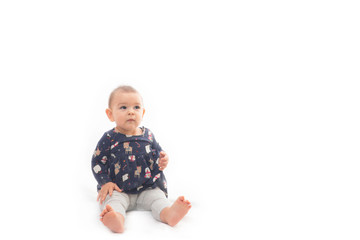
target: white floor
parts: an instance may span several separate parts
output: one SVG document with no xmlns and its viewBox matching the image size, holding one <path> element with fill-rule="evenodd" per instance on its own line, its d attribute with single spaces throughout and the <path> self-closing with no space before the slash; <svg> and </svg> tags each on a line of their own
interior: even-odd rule
<svg viewBox="0 0 360 240">
<path fill-rule="evenodd" d="M 306 240 L 335 239 L 360 240 L 360 174 L 360 144 L 359 31 L 360 15 L 357 1 L 264 1 L 199 0 L 109 1 L 71 0 L 66 1 L 19 0 L 15 1 L 0 1 L 0 154 L 1 214 L 0 239 L 177 239 Z M 170 163 L 165 172 L 168 182 L 170 200 L 182 194 L 191 201 L 193 206 L 190 212 L 174 229 L 152 219 L 149 212 L 129 212 L 124 235 L 116 235 L 109 232 L 99 220 L 99 209 L 96 202 L 96 183 L 90 169 L 91 156 L 101 135 L 112 127 L 105 114 L 109 92 L 120 84 L 130 84 L 142 93 L 146 110 L 143 125 L 151 129 L 163 148 L 169 153 Z"/>
</svg>

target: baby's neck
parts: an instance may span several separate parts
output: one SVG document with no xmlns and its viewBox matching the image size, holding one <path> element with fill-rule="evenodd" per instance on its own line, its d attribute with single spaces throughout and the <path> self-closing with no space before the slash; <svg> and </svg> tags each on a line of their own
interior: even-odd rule
<svg viewBox="0 0 360 240">
<path fill-rule="evenodd" d="M 131 131 L 126 132 L 119 130 L 116 126 L 115 128 L 115 132 L 120 133 L 126 135 L 133 135 L 131 136 L 141 135 L 143 134 L 143 130 L 139 127 L 138 126 L 135 130 L 130 132 Z"/>
</svg>

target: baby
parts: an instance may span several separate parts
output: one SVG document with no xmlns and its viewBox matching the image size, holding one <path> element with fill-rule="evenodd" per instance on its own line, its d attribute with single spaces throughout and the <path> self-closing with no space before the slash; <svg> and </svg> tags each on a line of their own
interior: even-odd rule
<svg viewBox="0 0 360 240">
<path fill-rule="evenodd" d="M 141 95 L 133 88 L 129 86 L 120 86 L 112 92 L 109 99 L 109 103 L 106 113 L 111 122 L 115 122 L 116 126 L 104 134 L 98 143 L 92 158 L 92 171 L 98 183 L 98 195 L 97 200 L 100 201 L 100 205 L 102 212 L 100 216 L 104 225 L 114 232 L 121 233 L 124 231 L 124 223 L 126 216 L 126 211 L 137 209 L 140 210 L 151 210 L 154 218 L 171 226 L 175 226 L 187 213 L 191 207 L 190 202 L 181 196 L 171 205 L 167 197 L 167 186 L 165 177 L 163 171 L 166 167 L 168 163 L 168 157 L 167 153 L 163 151 L 155 139 L 154 134 L 148 129 L 143 127 L 139 127 L 143 118 L 145 111 Z"/>
</svg>

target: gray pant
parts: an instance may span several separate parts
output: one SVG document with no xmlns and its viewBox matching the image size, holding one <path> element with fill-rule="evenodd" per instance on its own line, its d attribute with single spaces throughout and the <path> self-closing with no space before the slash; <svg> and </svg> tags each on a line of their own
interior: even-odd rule
<svg viewBox="0 0 360 240">
<path fill-rule="evenodd" d="M 156 220 L 160 221 L 160 214 L 162 210 L 166 207 L 170 206 L 170 202 L 166 197 L 163 191 L 158 188 L 153 189 L 145 190 L 139 194 L 131 194 L 121 193 L 117 191 L 114 191 L 111 197 L 108 195 L 105 200 L 100 206 L 102 211 L 106 205 L 110 205 L 115 211 L 121 213 L 126 219 L 126 211 L 136 210 L 140 210 L 151 211 L 153 216 Z"/>
</svg>

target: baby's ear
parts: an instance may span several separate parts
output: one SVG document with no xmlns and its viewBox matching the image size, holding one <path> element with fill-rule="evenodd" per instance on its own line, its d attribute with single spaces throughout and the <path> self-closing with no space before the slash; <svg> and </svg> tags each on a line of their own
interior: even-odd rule
<svg viewBox="0 0 360 240">
<path fill-rule="evenodd" d="M 145 112 L 145 107 L 143 110 L 142 118 L 144 116 Z"/>
<path fill-rule="evenodd" d="M 112 115 L 112 110 L 108 108 L 106 110 L 106 114 L 110 121 L 113 122 L 114 122 L 113 113 Z"/>
</svg>

